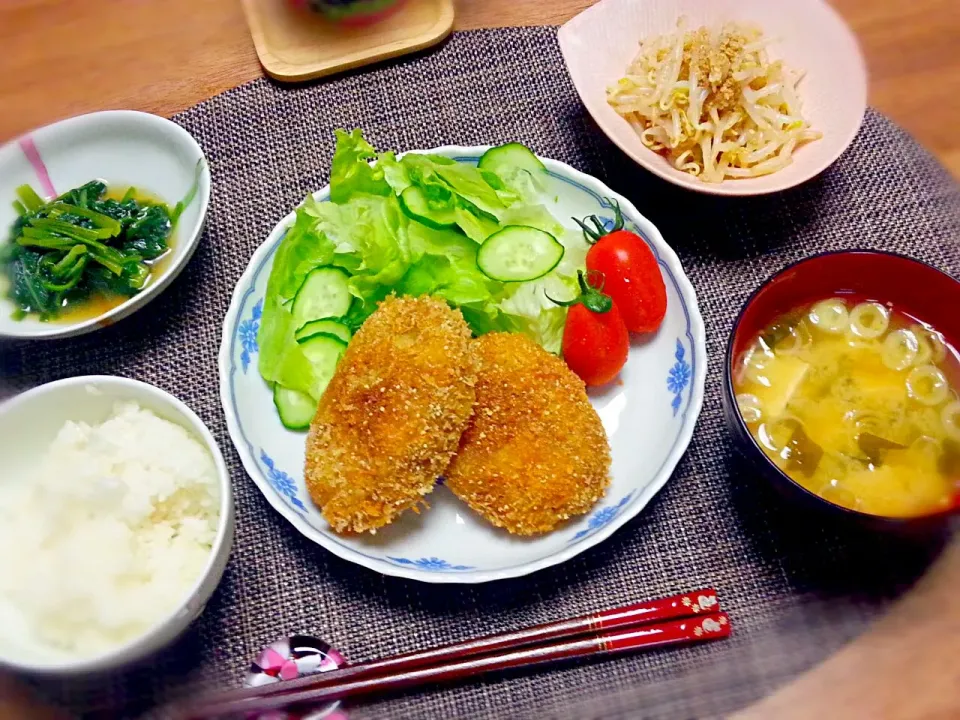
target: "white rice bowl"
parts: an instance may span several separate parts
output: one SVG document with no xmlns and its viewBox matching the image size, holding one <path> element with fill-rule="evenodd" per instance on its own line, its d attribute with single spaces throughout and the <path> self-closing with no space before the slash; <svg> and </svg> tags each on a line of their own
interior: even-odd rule
<svg viewBox="0 0 960 720">
<path fill-rule="evenodd" d="M 0 479 L 0 652 L 0 662 L 41 670 L 93 669 L 126 662 L 171 640 L 197 615 L 219 580 L 232 541 L 232 501 L 222 458 L 208 432 L 186 407 L 155 388 L 120 378 L 97 379 L 140 388 L 135 400 L 111 387 L 105 394 L 94 386 L 69 388 L 72 394 L 85 389 L 101 412 L 80 412 L 76 422 L 66 409 L 58 421 L 49 420 L 45 438 L 25 453 L 14 445 L 16 438 L 7 438 L 13 458 Z M 137 397 L 146 392 L 167 397 L 189 416 L 186 427 L 160 416 L 179 418 L 154 397 Z M 0 430 L 15 423 L 10 417 L 0 417 Z M 200 438 L 185 428 L 199 424 Z"/>
</svg>

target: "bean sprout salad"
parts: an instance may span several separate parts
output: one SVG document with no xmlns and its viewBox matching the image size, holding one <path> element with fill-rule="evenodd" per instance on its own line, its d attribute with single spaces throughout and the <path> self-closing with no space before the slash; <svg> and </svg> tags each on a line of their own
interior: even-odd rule
<svg viewBox="0 0 960 720">
<path fill-rule="evenodd" d="M 634 127 L 645 146 L 667 157 L 676 168 L 714 184 L 729 178 L 749 178 L 773 173 L 789 165 L 797 146 L 823 137 L 803 118 L 797 87 L 804 74 L 789 69 L 779 60 L 771 60 L 766 49 L 771 41 L 758 27 L 730 22 L 717 29 L 702 27 L 688 32 L 682 18 L 675 32 L 643 40 L 639 52 L 629 66 L 625 76 L 606 90 L 610 105 Z"/>
</svg>

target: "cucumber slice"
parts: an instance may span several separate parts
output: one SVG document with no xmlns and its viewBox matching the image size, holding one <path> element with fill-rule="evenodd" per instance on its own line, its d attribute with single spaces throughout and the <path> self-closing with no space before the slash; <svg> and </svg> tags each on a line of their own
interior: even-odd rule
<svg viewBox="0 0 960 720">
<path fill-rule="evenodd" d="M 311 336 L 320 333 L 324 333 L 332 335 L 340 339 L 345 343 L 349 343 L 352 334 L 349 328 L 341 322 L 334 320 L 321 319 L 308 322 L 295 332 L 295 338 L 298 342 L 307 339 Z"/>
<path fill-rule="evenodd" d="M 547 274 L 559 264 L 565 252 L 564 246 L 552 235 L 536 228 L 525 226 L 508 226 L 487 238 L 480 247 L 477 257 L 477 263 L 481 271 L 490 278 L 503 282 L 520 282 L 534 280 Z"/>
<path fill-rule="evenodd" d="M 314 377 L 314 385 L 311 393 L 314 399 L 319 401 L 333 376 L 340 358 L 347 347 L 347 343 L 331 334 L 321 332 L 299 341 L 299 347 L 312 366 Z"/>
<path fill-rule="evenodd" d="M 296 327 L 301 327 L 308 322 L 319 319 L 345 316 L 348 312 L 352 299 L 348 285 L 348 276 L 342 269 L 330 267 L 322 267 L 313 270 L 308 274 L 294 298 L 292 312 Z"/>
<path fill-rule="evenodd" d="M 412 219 L 434 229 L 442 230 L 456 226 L 455 210 L 453 206 L 438 208 L 431 207 L 426 196 L 418 186 L 410 186 L 403 191 L 400 196 L 400 206 L 404 213 Z"/>
<path fill-rule="evenodd" d="M 274 386 L 273 399 L 283 426 L 291 430 L 304 430 L 308 428 L 317 410 L 317 403 L 309 396 L 298 391 L 285 388 L 278 384 Z"/>
<path fill-rule="evenodd" d="M 492 172 L 503 178 L 512 174 L 519 170 L 525 170 L 533 174 L 546 172 L 546 168 L 531 150 L 522 144 L 514 142 L 489 149 L 481 157 L 478 164 L 478 168 Z"/>
</svg>

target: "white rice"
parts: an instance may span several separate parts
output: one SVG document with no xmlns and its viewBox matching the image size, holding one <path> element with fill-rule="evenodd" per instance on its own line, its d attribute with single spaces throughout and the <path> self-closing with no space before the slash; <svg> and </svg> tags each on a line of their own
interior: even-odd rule
<svg viewBox="0 0 960 720">
<path fill-rule="evenodd" d="M 92 656 L 117 647 L 141 635 L 174 610 L 200 576 L 215 540 L 219 511 L 219 488 L 215 464 L 208 450 L 184 429 L 133 403 L 118 403 L 111 418 L 97 426 L 67 421 L 30 478 L 5 478 L 0 487 L 0 596 L 19 611 L 36 643 L 77 656 Z"/>
</svg>

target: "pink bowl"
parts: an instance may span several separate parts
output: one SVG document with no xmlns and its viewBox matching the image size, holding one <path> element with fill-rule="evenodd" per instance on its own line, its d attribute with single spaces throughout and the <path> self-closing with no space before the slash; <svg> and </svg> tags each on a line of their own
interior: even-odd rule
<svg viewBox="0 0 960 720">
<path fill-rule="evenodd" d="M 722 195 L 758 195 L 784 190 L 811 179 L 832 164 L 852 142 L 862 123 L 866 108 L 867 76 L 864 61 L 852 31 L 832 7 L 819 0 L 602 0 L 564 25 L 559 32 L 559 43 L 571 78 L 585 106 L 602 131 L 638 164 L 669 182 L 703 193 Z M 791 68 L 807 72 L 798 89 L 805 117 L 824 137 L 804 145 L 794 153 L 792 165 L 767 176 L 708 183 L 675 168 L 668 160 L 643 145 L 634 129 L 607 104 L 605 88 L 622 77 L 643 38 L 675 31 L 677 20 L 684 16 L 690 29 L 705 25 L 713 27 L 732 20 L 757 24 L 775 41 L 769 49 L 771 57 L 783 59 Z"/>
</svg>

